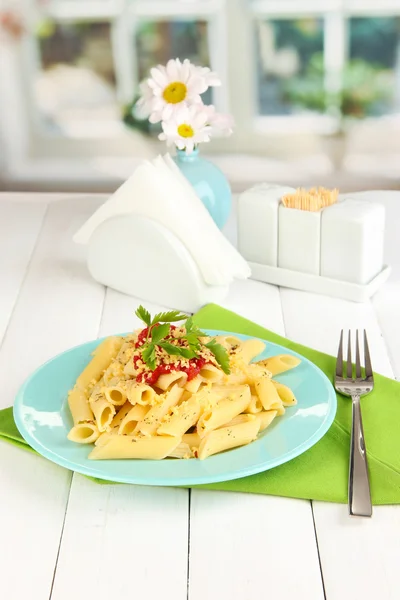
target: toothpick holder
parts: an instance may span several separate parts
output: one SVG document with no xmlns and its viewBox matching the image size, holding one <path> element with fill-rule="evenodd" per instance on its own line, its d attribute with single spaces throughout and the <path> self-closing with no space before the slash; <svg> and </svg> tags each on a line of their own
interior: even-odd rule
<svg viewBox="0 0 400 600">
<path fill-rule="evenodd" d="M 383 261 L 385 209 L 382 205 L 342 196 L 339 202 L 316 212 L 287 208 L 281 204 L 281 197 L 289 192 L 287 187 L 262 185 L 246 191 L 239 197 L 238 220 L 238 230 L 239 250 L 251 267 L 252 278 L 277 285 L 341 298 L 358 302 L 366 302 L 389 277 L 391 269 Z"/>
</svg>

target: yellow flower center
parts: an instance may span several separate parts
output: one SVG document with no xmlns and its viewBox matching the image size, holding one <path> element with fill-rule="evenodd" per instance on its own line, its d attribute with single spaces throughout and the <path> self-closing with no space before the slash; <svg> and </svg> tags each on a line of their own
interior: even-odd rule
<svg viewBox="0 0 400 600">
<path fill-rule="evenodd" d="M 190 125 L 186 124 L 182 124 L 178 126 L 178 133 L 181 137 L 186 138 L 193 137 L 194 135 L 194 131 L 192 127 Z"/>
<path fill-rule="evenodd" d="M 186 98 L 187 92 L 187 88 L 185 84 L 181 82 L 172 82 L 164 89 L 163 94 L 165 101 L 172 104 L 176 104 L 182 102 Z"/>
</svg>

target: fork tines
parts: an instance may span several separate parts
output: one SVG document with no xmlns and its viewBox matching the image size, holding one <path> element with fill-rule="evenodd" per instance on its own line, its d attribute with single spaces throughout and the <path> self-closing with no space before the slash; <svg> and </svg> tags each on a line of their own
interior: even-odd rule
<svg viewBox="0 0 400 600">
<path fill-rule="evenodd" d="M 365 375 L 366 378 L 372 378 L 373 374 L 367 337 L 366 330 L 364 330 L 364 353 Z M 344 369 L 343 360 L 343 329 L 341 332 L 336 365 L 336 376 L 342 378 Z M 348 338 L 347 357 L 346 376 L 349 380 L 353 378 L 352 352 L 351 349 L 351 332 L 349 329 Z M 355 376 L 358 380 L 362 378 L 362 370 L 360 358 L 360 348 L 358 330 L 356 330 L 356 353 L 355 372 Z"/>
</svg>

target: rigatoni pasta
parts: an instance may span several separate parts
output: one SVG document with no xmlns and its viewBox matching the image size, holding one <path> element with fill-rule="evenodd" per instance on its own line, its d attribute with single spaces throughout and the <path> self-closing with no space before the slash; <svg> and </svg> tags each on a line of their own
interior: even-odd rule
<svg viewBox="0 0 400 600">
<path fill-rule="evenodd" d="M 69 441 L 94 445 L 88 457 L 94 460 L 127 459 L 204 459 L 218 453 L 251 443 L 276 417 L 285 414 L 285 408 L 297 402 L 291 388 L 271 377 L 299 365 L 299 359 L 290 355 L 281 355 L 254 362 L 266 345 L 258 339 L 241 340 L 230 335 L 214 338 L 199 330 L 189 317 L 181 327 L 169 324 L 185 317 L 174 311 L 158 315 L 152 320 L 150 314 L 141 306 L 136 314 L 145 322 L 146 327 L 124 337 L 111 337 L 103 341 L 93 354 L 93 358 L 78 378 L 74 387 L 69 393 L 68 402 L 74 425 L 68 435 Z"/>
<path fill-rule="evenodd" d="M 89 403 L 90 407 L 93 412 L 98 430 L 101 432 L 105 431 L 109 428 L 117 409 L 108 401 L 104 393 L 104 382 L 100 381 L 100 383 L 95 386 L 89 397 Z"/>
</svg>

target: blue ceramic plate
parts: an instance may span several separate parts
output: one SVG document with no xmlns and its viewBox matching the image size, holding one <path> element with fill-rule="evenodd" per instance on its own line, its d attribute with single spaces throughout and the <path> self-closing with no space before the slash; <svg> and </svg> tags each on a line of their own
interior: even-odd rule
<svg viewBox="0 0 400 600">
<path fill-rule="evenodd" d="M 57 356 L 36 370 L 27 380 L 18 393 L 14 407 L 14 418 L 20 432 L 27 442 L 40 454 L 59 465 L 83 474 L 110 481 L 137 484 L 164 486 L 205 484 L 244 477 L 273 468 L 298 456 L 315 444 L 326 433 L 333 421 L 336 411 L 336 398 L 332 385 L 324 374 L 310 361 L 283 347 L 268 342 L 265 350 L 257 359 L 283 353 L 298 356 L 303 362 L 296 368 L 275 378 L 291 387 L 297 397 L 298 405 L 287 409 L 285 415 L 276 419 L 261 435 L 259 439 L 249 445 L 210 457 L 202 461 L 195 459 L 184 460 L 166 459 L 161 461 L 143 460 L 112 460 L 92 461 L 87 458 L 93 445 L 80 445 L 69 441 L 66 436 L 72 424 L 67 403 L 67 391 L 72 388 L 77 377 L 89 361 L 92 352 L 101 340 L 95 340 L 71 349 Z M 208 330 L 210 335 L 227 334 L 220 331 Z M 242 339 L 248 339 L 248 336 L 231 333 Z"/>
</svg>

